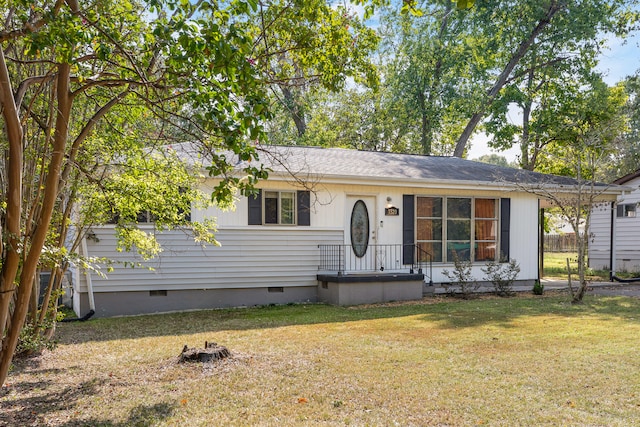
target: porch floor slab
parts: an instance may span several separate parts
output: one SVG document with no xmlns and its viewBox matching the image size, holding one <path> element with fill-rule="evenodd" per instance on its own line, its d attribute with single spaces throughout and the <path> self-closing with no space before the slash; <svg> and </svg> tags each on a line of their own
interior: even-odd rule
<svg viewBox="0 0 640 427">
<path fill-rule="evenodd" d="M 317 275 L 318 283 L 318 296 L 320 301 L 337 305 L 352 305 L 421 299 L 423 295 L 424 274 L 400 273 L 379 273 L 363 274 L 321 274 Z"/>
</svg>

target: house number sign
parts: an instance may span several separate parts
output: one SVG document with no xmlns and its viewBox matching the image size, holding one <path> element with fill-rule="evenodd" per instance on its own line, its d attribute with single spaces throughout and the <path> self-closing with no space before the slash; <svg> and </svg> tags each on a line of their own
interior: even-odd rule
<svg viewBox="0 0 640 427">
<path fill-rule="evenodd" d="M 399 209 L 396 207 L 390 206 L 392 207 L 385 208 L 385 216 L 398 216 L 399 214 Z"/>
<path fill-rule="evenodd" d="M 365 202 L 361 200 L 355 202 L 351 215 L 350 228 L 351 245 L 355 255 L 360 258 L 364 256 L 367 250 L 369 241 L 369 217 L 367 208 Z"/>
</svg>

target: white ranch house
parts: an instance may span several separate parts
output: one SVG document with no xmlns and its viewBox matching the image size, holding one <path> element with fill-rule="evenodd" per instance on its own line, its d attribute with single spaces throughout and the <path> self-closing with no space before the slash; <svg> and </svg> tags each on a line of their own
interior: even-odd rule
<svg viewBox="0 0 640 427">
<path fill-rule="evenodd" d="M 589 246 L 589 266 L 595 269 L 609 269 L 613 275 L 617 272 L 640 272 L 640 210 L 638 206 L 640 202 L 640 169 L 614 181 L 614 184 L 623 185 L 630 190 L 619 195 L 615 203 L 596 208 L 592 211 Z"/>
<path fill-rule="evenodd" d="M 272 169 L 269 179 L 259 183 L 260 195 L 256 198 L 240 198 L 234 211 L 192 210 L 192 220 L 217 217 L 219 247 L 198 245 L 181 231 L 164 232 L 158 236 L 165 250 L 156 259 L 146 262 L 131 253 L 117 252 L 113 225 L 94 226 L 91 231 L 96 238 L 87 239 L 83 255 L 109 258 L 118 261 L 139 261 L 154 269 L 118 267 L 105 278 L 86 272 L 75 271 L 73 285 L 73 308 L 80 317 L 94 307 L 97 317 L 207 308 L 323 301 L 338 304 L 351 304 L 420 298 L 431 290 L 434 283 L 450 282 L 442 270 L 453 268 L 453 255 L 473 261 L 475 279 L 483 279 L 481 268 L 501 254 L 516 260 L 521 268 L 518 280 L 531 286 L 538 277 L 539 229 L 539 197 L 525 188 L 543 187 L 558 191 L 570 191 L 573 180 L 455 158 L 302 147 L 268 147 L 274 156 L 263 156 L 263 162 Z M 603 189 L 603 197 L 613 201 L 621 192 L 615 186 Z M 216 180 L 210 178 L 201 185 L 209 192 Z M 141 224 L 142 228 L 153 229 L 153 224 Z"/>
</svg>

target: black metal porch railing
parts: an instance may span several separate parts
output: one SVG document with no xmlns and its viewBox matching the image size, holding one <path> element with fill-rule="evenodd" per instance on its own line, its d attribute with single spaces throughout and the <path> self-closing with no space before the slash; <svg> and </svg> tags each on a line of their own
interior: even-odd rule
<svg viewBox="0 0 640 427">
<path fill-rule="evenodd" d="M 413 247 L 415 251 L 415 266 L 418 270 L 418 272 L 424 274 L 426 279 L 428 279 L 429 285 L 433 285 L 433 258 L 431 254 L 423 249 L 418 245 L 408 245 Z"/>
<path fill-rule="evenodd" d="M 318 246 L 320 250 L 320 262 L 318 270 L 322 271 L 335 272 L 339 274 L 374 272 L 404 272 L 424 274 L 428 281 L 432 284 L 432 255 L 417 245 L 389 244 L 381 244 L 369 245 L 365 254 L 361 257 L 356 256 L 350 245 L 344 244 L 337 244 L 327 245 L 323 244 Z M 412 254 L 411 259 L 414 261 L 409 264 L 404 264 L 404 255 L 407 255 L 407 251 Z"/>
</svg>

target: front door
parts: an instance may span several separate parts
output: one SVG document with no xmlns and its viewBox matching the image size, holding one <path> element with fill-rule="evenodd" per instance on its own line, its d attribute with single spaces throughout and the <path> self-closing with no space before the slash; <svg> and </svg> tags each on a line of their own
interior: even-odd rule
<svg viewBox="0 0 640 427">
<path fill-rule="evenodd" d="M 367 271 L 372 271 L 377 269 L 375 244 L 377 231 L 376 226 L 376 200 L 375 196 L 348 196 L 346 205 L 345 234 L 345 269 L 350 272 Z"/>
</svg>

